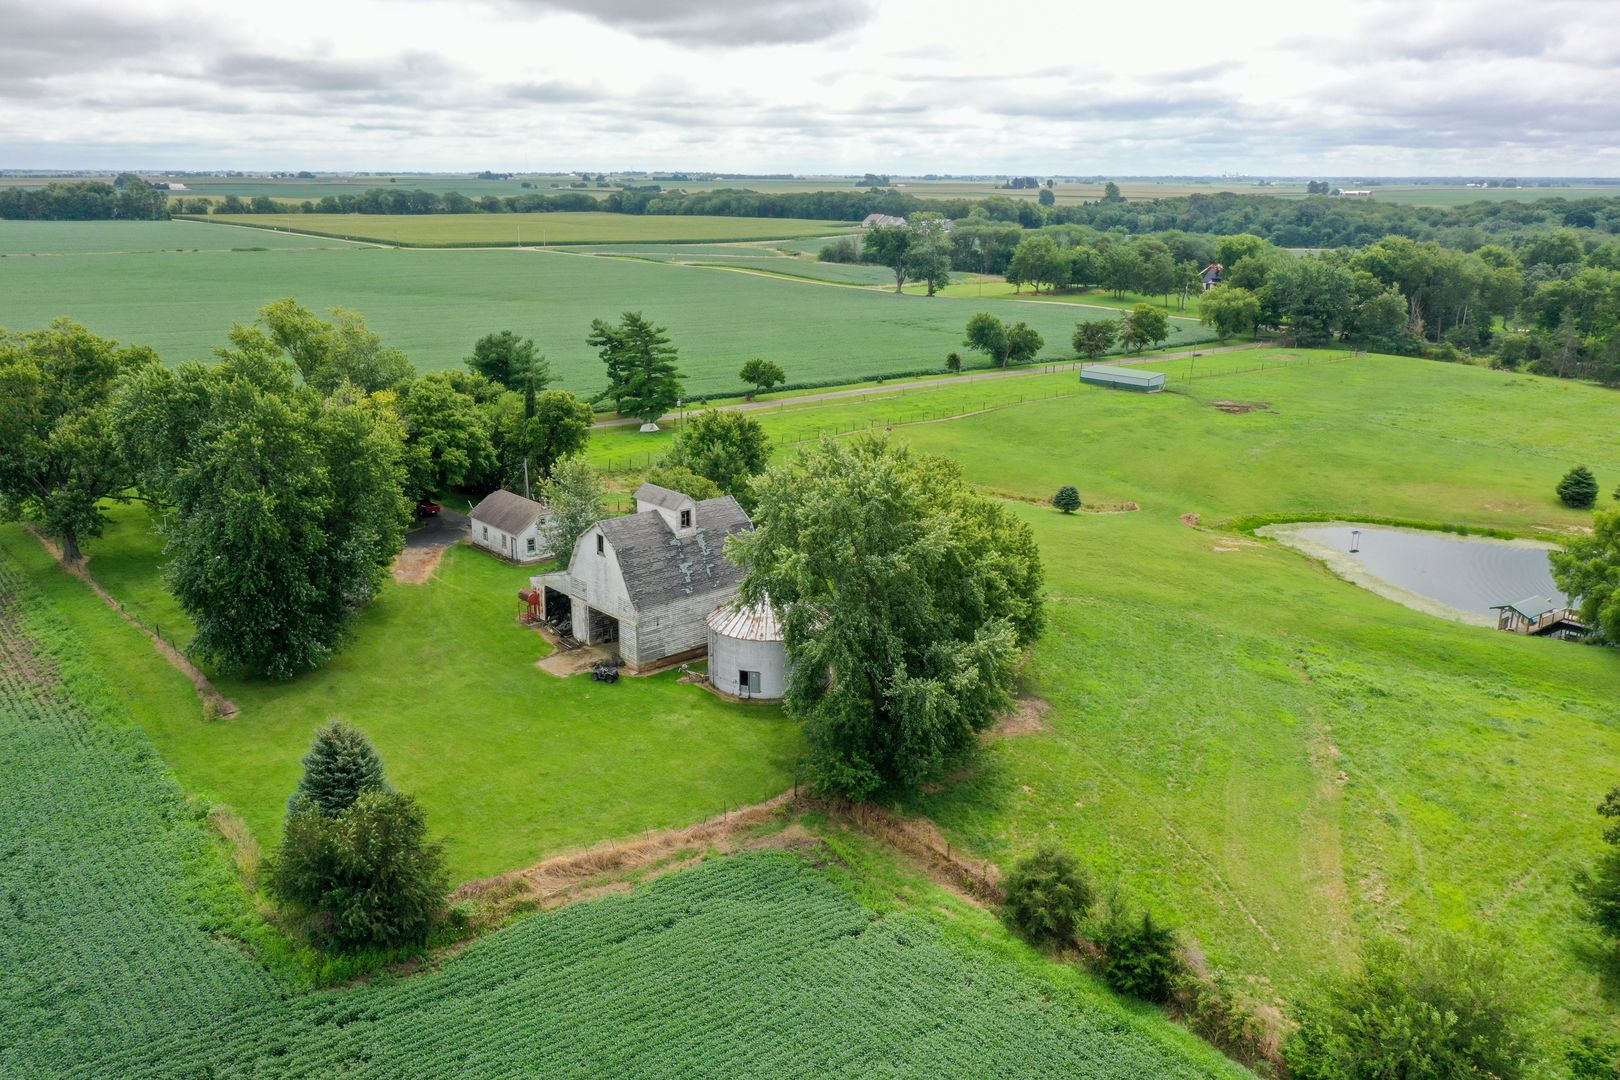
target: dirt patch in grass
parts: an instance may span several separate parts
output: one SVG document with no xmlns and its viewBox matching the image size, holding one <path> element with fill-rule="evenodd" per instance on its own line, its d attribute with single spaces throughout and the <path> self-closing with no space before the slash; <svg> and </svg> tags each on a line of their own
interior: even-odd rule
<svg viewBox="0 0 1620 1080">
<path fill-rule="evenodd" d="M 1046 718 L 1051 708 L 1050 703 L 1040 697 L 1026 696 L 1020 698 L 1014 711 L 1001 719 L 991 731 L 994 737 L 1019 737 L 1040 734 L 1051 730 L 1051 724 Z"/>
<path fill-rule="evenodd" d="M 148 628 L 130 613 L 96 581 L 87 568 L 87 557 L 74 564 L 65 561 L 59 546 L 30 526 L 30 531 L 64 571 L 80 579 L 105 603 L 144 635 L 164 658 L 192 682 L 201 701 L 206 719 L 235 716 L 239 711 L 238 706 L 218 691 L 205 674 L 192 663 L 177 647 Z"/>
<path fill-rule="evenodd" d="M 393 576 L 395 581 L 402 584 L 421 585 L 429 581 L 435 574 L 447 547 L 406 547 L 397 555 L 393 568 Z"/>
<path fill-rule="evenodd" d="M 536 662 L 536 666 L 550 674 L 564 678 L 588 672 L 596 663 L 611 659 L 612 655 L 607 649 L 596 646 L 584 646 L 567 650 L 560 649 Z"/>
<path fill-rule="evenodd" d="M 1197 513 L 1186 513 L 1179 516 L 1180 523 L 1185 526 L 1193 528 L 1199 527 L 1201 519 L 1201 515 Z"/>
<path fill-rule="evenodd" d="M 765 802 L 741 807 L 692 826 L 649 833 L 641 837 L 554 856 L 530 868 L 462 885 L 452 896 L 452 901 L 473 901 L 492 925 L 519 911 L 554 907 L 606 893 L 619 891 L 712 854 L 727 854 L 763 848 L 811 847 L 819 844 L 802 829 L 793 825 L 768 833 L 761 830 L 782 820 L 797 806 L 798 798 L 790 791 Z"/>
<path fill-rule="evenodd" d="M 1218 400 L 1208 403 L 1212 407 L 1226 414 L 1237 415 L 1260 411 L 1271 411 L 1269 403 L 1263 402 L 1244 402 L 1229 400 Z"/>
</svg>

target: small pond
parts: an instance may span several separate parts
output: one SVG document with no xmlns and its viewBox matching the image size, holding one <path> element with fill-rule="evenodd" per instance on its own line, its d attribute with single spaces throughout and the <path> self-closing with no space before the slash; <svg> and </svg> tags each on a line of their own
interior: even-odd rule
<svg viewBox="0 0 1620 1080">
<path fill-rule="evenodd" d="M 1482 624 L 1496 624 L 1492 606 L 1539 595 L 1567 602 L 1553 581 L 1547 555 L 1552 546 L 1528 540 L 1508 541 L 1435 532 L 1348 523 L 1310 523 L 1267 527 L 1259 532 L 1319 558 L 1350 580 L 1422 610 L 1449 609 L 1433 612 Z M 1405 593 L 1430 603 L 1413 603 Z"/>
</svg>

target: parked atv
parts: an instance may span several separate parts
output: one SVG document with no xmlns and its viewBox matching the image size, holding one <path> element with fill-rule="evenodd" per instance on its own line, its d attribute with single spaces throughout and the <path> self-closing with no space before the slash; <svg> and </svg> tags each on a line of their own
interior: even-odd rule
<svg viewBox="0 0 1620 1080">
<path fill-rule="evenodd" d="M 615 664 L 610 661 L 600 661 L 593 666 L 591 673 L 593 681 L 616 683 L 620 677 L 620 672 Z"/>
</svg>

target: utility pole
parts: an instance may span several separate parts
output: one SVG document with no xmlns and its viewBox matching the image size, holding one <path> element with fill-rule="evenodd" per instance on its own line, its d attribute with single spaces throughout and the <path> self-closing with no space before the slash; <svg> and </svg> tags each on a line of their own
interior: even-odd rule
<svg viewBox="0 0 1620 1080">
<path fill-rule="evenodd" d="M 524 476 L 525 498 L 532 499 L 532 494 L 530 486 L 529 473 L 529 465 L 527 455 L 524 460 Z"/>
</svg>

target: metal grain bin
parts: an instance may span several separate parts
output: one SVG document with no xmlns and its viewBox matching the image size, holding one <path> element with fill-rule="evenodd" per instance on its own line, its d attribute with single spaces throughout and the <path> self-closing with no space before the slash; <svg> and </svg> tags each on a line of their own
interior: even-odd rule
<svg viewBox="0 0 1620 1080">
<path fill-rule="evenodd" d="M 744 605 L 736 601 L 728 601 L 715 609 L 707 618 L 709 678 L 717 690 L 742 698 L 774 701 L 783 698 L 788 670 L 782 631 L 773 611 L 768 604 Z"/>
</svg>

